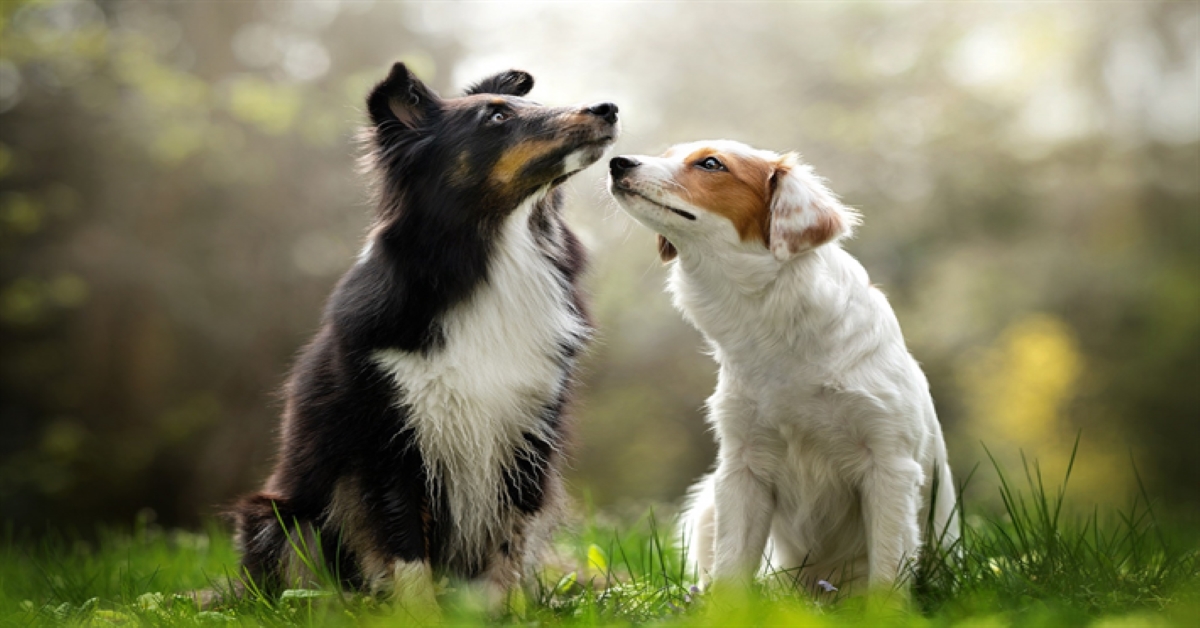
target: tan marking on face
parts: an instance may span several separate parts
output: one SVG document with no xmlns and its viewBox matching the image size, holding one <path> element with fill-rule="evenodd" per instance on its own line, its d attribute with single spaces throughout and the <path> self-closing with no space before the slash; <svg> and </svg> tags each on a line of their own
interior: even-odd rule
<svg viewBox="0 0 1200 628">
<path fill-rule="evenodd" d="M 559 114 L 559 117 L 572 123 L 584 126 L 608 126 L 600 117 L 582 110 L 566 110 Z"/>
<path fill-rule="evenodd" d="M 526 164 L 558 148 L 561 142 L 556 139 L 524 141 L 507 149 L 497 161 L 491 172 L 491 179 L 502 184 L 509 184 Z"/>
<path fill-rule="evenodd" d="M 726 218 L 735 226 L 742 241 L 757 240 L 765 245 L 769 242 L 771 192 L 770 181 L 775 165 L 757 157 L 725 153 L 709 148 L 699 148 L 683 158 L 683 166 L 674 179 L 684 188 L 683 197 L 690 203 Z M 710 156 L 715 157 L 725 165 L 726 171 L 708 171 L 695 165 Z"/>
<path fill-rule="evenodd" d="M 471 173 L 471 169 L 469 161 L 469 154 L 466 150 L 458 154 L 455 161 L 455 167 L 450 176 L 450 181 L 459 184 L 465 184 L 469 182 Z"/>
</svg>

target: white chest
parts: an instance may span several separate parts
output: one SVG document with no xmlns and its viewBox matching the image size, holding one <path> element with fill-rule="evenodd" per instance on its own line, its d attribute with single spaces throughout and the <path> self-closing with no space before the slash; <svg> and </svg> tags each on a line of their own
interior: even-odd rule
<svg viewBox="0 0 1200 628">
<path fill-rule="evenodd" d="M 525 442 L 524 435 L 549 429 L 541 420 L 541 410 L 561 393 L 569 375 L 563 367 L 560 346 L 587 337 L 587 328 L 569 307 L 569 287 L 539 250 L 529 230 L 525 211 L 511 217 L 497 244 L 486 280 L 472 296 L 442 317 L 445 344 L 428 355 L 383 349 L 375 354 L 376 363 L 394 377 L 417 446 L 450 507 L 461 550 L 483 547 L 504 514 L 503 473 Z"/>
</svg>

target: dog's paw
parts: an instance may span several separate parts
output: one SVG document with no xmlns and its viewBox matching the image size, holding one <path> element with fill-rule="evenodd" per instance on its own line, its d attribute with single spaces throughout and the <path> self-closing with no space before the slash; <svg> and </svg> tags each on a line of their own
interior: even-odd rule
<svg viewBox="0 0 1200 628">
<path fill-rule="evenodd" d="M 387 591 L 390 604 L 395 614 L 419 625 L 435 625 L 441 623 L 442 615 L 437 599 L 437 586 L 434 581 L 430 565 L 426 562 L 394 561 L 388 583 L 382 587 Z"/>
</svg>

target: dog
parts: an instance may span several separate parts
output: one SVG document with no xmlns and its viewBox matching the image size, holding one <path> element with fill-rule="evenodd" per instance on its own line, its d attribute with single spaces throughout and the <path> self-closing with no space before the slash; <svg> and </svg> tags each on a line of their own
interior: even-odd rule
<svg viewBox="0 0 1200 628">
<path fill-rule="evenodd" d="M 925 376 L 906 348 L 899 324 L 883 293 L 869 283 L 865 269 L 838 244 L 861 222 L 857 213 L 842 204 L 796 153 L 776 154 L 727 140 L 676 145 L 660 157 L 622 156 L 611 158 L 609 188 L 622 209 L 657 234 L 659 255 L 672 265 L 668 286 L 677 309 L 707 337 L 720 368 L 717 387 L 707 406 L 719 447 L 715 471 L 693 487 L 682 521 L 688 558 L 704 583 L 752 579 L 758 570 L 794 570 L 798 582 L 825 587 L 884 589 L 892 587 L 918 553 L 923 532 L 951 545 L 957 534 L 955 500 L 943 437 Z"/>
<path fill-rule="evenodd" d="M 617 136 L 618 107 L 610 102 L 568 107 L 547 107 L 524 98 L 534 84 L 530 74 L 513 69 L 484 79 L 456 98 L 441 98 L 399 62 L 366 98 L 365 167 L 375 178 L 377 212 L 364 249 L 329 297 L 319 331 L 299 356 L 288 379 L 277 460 L 261 491 L 240 500 L 233 510 L 241 567 L 255 586 L 271 592 L 311 576 L 292 546 L 309 549 L 344 587 L 388 594 L 405 606 L 436 608 L 434 582 L 446 577 L 480 586 L 493 604 L 537 564 L 540 551 L 561 516 L 563 492 L 560 470 L 569 427 L 567 409 L 577 360 L 593 330 L 579 285 L 586 252 L 562 218 L 562 182 L 600 158 Z"/>
</svg>

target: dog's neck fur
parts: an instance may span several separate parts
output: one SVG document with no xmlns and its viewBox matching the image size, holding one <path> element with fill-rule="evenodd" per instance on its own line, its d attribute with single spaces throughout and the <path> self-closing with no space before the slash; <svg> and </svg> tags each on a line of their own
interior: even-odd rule
<svg viewBox="0 0 1200 628">
<path fill-rule="evenodd" d="M 757 243 L 740 243 L 734 246 L 726 245 L 693 255 L 687 247 L 681 248 L 668 284 L 676 306 L 716 347 L 719 361 L 724 365 L 730 362 L 721 355 L 747 352 L 761 356 L 763 351 L 784 351 L 815 356 L 831 351 L 845 340 L 842 323 L 851 311 L 850 304 L 865 296 L 869 287 L 866 272 L 856 260 L 835 243 L 817 247 L 781 263 Z M 819 337 L 803 330 L 825 329 L 829 334 Z"/>
</svg>

